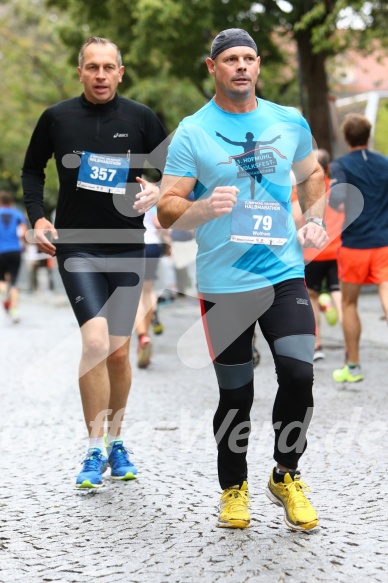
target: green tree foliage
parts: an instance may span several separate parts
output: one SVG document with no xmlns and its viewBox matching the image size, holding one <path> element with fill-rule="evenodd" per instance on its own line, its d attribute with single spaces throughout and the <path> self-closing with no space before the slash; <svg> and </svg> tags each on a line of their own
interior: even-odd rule
<svg viewBox="0 0 388 583">
<path fill-rule="evenodd" d="M 313 134 L 319 146 L 331 149 L 330 123 L 327 99 L 329 91 L 326 69 L 326 59 L 354 43 L 365 47 L 372 36 L 379 35 L 388 28 L 387 19 L 388 9 L 385 2 L 366 2 L 359 0 L 263 0 L 256 2 L 245 0 L 192 0 L 188 2 L 181 0 L 101 0 L 97 3 L 86 0 L 48 0 L 49 5 L 55 5 L 68 12 L 77 26 L 71 25 L 62 29 L 62 36 L 66 44 L 76 51 L 87 31 L 91 34 L 111 37 L 122 48 L 127 70 L 125 90 L 130 97 L 140 98 L 152 107 L 164 121 L 170 130 L 174 129 L 180 118 L 196 109 L 213 94 L 204 61 L 209 52 L 211 40 L 219 30 L 231 27 L 246 28 L 258 41 L 262 63 L 258 92 L 265 98 L 285 104 L 300 105 L 312 128 Z M 349 11 L 363 23 L 365 29 L 354 31 L 351 26 L 338 33 L 338 24 Z M 297 47 L 293 76 L 289 58 L 293 41 Z"/>
<path fill-rule="evenodd" d="M 379 152 L 387 156 L 388 156 L 388 135 L 386 130 L 388 126 L 388 99 L 382 99 L 379 103 L 374 138 L 374 149 Z"/>
<path fill-rule="evenodd" d="M 270 32 L 275 23 L 269 19 L 261 22 L 250 1 L 193 0 L 189 2 L 173 0 L 101 0 L 97 3 L 80 0 L 49 0 L 49 4 L 67 11 L 77 26 L 71 25 L 62 29 L 62 38 L 69 47 L 73 47 L 73 59 L 87 34 L 111 38 L 121 49 L 126 70 L 120 92 L 132 98 L 142 101 L 151 107 L 165 123 L 169 131 L 173 131 L 182 117 L 192 112 L 205 103 L 213 94 L 213 87 L 205 65 L 205 59 L 209 52 L 211 41 L 220 30 L 232 27 L 242 27 L 252 33 L 259 41 L 261 55 L 265 61 L 268 55 L 272 68 L 270 85 L 274 87 L 273 76 L 277 77 L 280 91 L 295 80 L 290 75 L 285 79 L 281 72 L 284 61 L 281 48 L 272 40 Z M 263 79 L 270 77 L 268 70 L 263 75 Z"/>
<path fill-rule="evenodd" d="M 318 146 L 331 151 L 331 127 L 327 100 L 329 92 L 329 85 L 326 65 L 329 58 L 351 47 L 360 50 L 369 46 L 371 39 L 378 38 L 382 46 L 388 46 L 386 33 L 388 29 L 388 6 L 386 2 L 357 0 L 287 0 L 287 2 L 280 2 L 273 0 L 262 0 L 263 13 L 272 15 L 286 34 L 296 42 L 297 48 L 299 82 L 300 86 L 300 103 L 304 114 L 308 119 Z"/>
<path fill-rule="evenodd" d="M 0 3 L 0 59 L 2 71 L 2 105 L 0 109 L 0 123 L 2 138 L 0 142 L 0 187 L 10 189 L 16 193 L 17 198 L 21 199 L 20 175 L 25 153 L 32 131 L 36 124 L 38 118 L 45 108 L 60 100 L 65 99 L 81 91 L 75 68 L 71 71 L 69 64 L 69 53 L 58 34 L 59 24 L 64 23 L 63 18 L 54 8 L 49 11 L 42 0 L 13 0 Z M 48 211 L 55 205 L 57 186 L 56 172 L 51 161 L 48 166 L 46 186 Z"/>
<path fill-rule="evenodd" d="M 256 2 L 245 0 L 99 0 L 0 0 L 0 56 L 3 76 L 0 118 L 3 138 L 0 143 L 0 182 L 20 192 L 20 169 L 31 131 L 44 108 L 60 100 L 77 94 L 81 91 L 76 72 L 77 56 L 80 45 L 90 35 L 107 36 L 118 44 L 122 51 L 126 71 L 120 90 L 122 94 L 148 104 L 161 118 L 169 131 L 173 131 L 181 119 L 203 105 L 213 95 L 213 79 L 208 75 L 204 60 L 209 53 L 212 38 L 221 30 L 230 27 L 241 27 L 249 31 L 257 41 L 262 61 L 257 93 L 264 98 L 286 105 L 300 105 L 309 121 L 317 144 L 330 150 L 330 126 L 327 103 L 328 86 L 326 60 L 351 45 L 367 50 L 372 38 L 379 38 L 382 44 L 388 45 L 388 2 L 352 0 L 263 0 Z M 54 205 L 56 193 L 56 175 L 49 163 L 46 198 Z M 351 24 L 339 31 L 338 24 L 350 10 L 364 26 L 354 31 Z"/>
</svg>

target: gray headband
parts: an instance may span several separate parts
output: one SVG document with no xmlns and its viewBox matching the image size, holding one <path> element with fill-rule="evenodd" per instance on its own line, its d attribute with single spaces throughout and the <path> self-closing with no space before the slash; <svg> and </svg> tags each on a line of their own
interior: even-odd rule
<svg viewBox="0 0 388 583">
<path fill-rule="evenodd" d="M 210 57 L 214 59 L 222 52 L 232 47 L 237 46 L 247 46 L 254 49 L 258 53 L 256 44 L 252 38 L 245 30 L 237 28 L 230 28 L 232 29 L 227 29 L 219 33 L 214 39 L 211 46 L 211 52 Z"/>
</svg>

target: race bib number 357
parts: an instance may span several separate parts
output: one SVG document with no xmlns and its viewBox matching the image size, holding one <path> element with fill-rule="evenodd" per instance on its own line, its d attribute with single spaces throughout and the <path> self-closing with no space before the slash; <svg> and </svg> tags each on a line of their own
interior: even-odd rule
<svg viewBox="0 0 388 583">
<path fill-rule="evenodd" d="M 128 175 L 130 167 L 130 162 L 128 157 L 124 157 L 101 154 L 97 154 L 89 152 L 83 152 L 78 174 L 77 186 L 84 189 L 115 194 L 125 194 Z"/>
</svg>

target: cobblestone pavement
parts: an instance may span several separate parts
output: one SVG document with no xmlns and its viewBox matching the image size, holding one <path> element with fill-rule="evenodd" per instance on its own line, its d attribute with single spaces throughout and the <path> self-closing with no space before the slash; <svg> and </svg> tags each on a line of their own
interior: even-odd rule
<svg viewBox="0 0 388 583">
<path fill-rule="evenodd" d="M 2 471 L 0 498 L 0 583 L 39 582 L 118 582 L 183 583 L 187 582 L 276 583 L 346 582 L 365 583 L 386 582 L 388 561 L 387 460 L 387 359 L 388 333 L 375 292 L 361 296 L 363 326 L 362 353 L 365 382 L 343 388 L 331 381 L 331 371 L 342 363 L 343 353 L 340 328 L 323 326 L 326 358 L 315 366 L 315 412 L 309 433 L 309 446 L 301 462 L 302 475 L 312 489 L 311 498 L 320 515 L 321 528 L 309 533 L 292 533 L 284 524 L 281 509 L 271 504 L 263 492 L 273 463 L 271 415 L 276 383 L 270 352 L 261 336 L 257 340 L 263 359 L 256 371 L 253 429 L 249 453 L 252 529 L 231 531 L 215 527 L 219 489 L 216 473 L 216 452 L 212 434 L 212 416 L 218 400 L 213 368 L 206 361 L 201 328 L 194 325 L 198 318 L 198 306 L 194 300 L 177 300 L 159 312 L 165 325 L 164 335 L 153 338 L 155 351 L 151 368 L 144 370 L 133 369 L 133 383 L 123 435 L 139 471 L 139 479 L 124 484 L 107 481 L 103 492 L 81 495 L 72 488 L 87 444 L 76 377 L 80 347 L 79 332 L 67 303 L 60 297 L 22 295 L 20 325 L 13 325 L 0 314 L 2 430 L 0 434 Z"/>
</svg>

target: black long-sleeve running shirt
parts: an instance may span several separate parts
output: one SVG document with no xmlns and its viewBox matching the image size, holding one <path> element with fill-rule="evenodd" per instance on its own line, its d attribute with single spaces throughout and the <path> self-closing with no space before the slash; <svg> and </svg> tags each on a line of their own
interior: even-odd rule
<svg viewBox="0 0 388 583">
<path fill-rule="evenodd" d="M 43 112 L 32 135 L 26 154 L 22 170 L 22 182 L 26 209 L 32 225 L 44 216 L 43 205 L 45 170 L 48 161 L 54 154 L 59 180 L 59 189 L 55 225 L 59 232 L 57 252 L 79 249 L 79 243 L 82 239 L 82 249 L 87 249 L 116 252 L 121 250 L 143 246 L 143 216 L 132 208 L 135 201 L 134 197 L 141 189 L 135 178 L 141 176 L 145 159 L 153 167 L 163 171 L 167 149 L 166 132 L 158 118 L 148 107 L 117 95 L 106 104 L 92 104 L 82 95 L 54 105 Z M 124 194 L 114 194 L 77 187 L 78 173 L 83 152 L 123 157 L 127 157 L 130 151 L 130 167 Z M 121 237 L 114 236 L 109 242 L 109 230 L 114 230 Z M 106 232 L 105 240 L 101 243 L 101 235 Z"/>
</svg>

